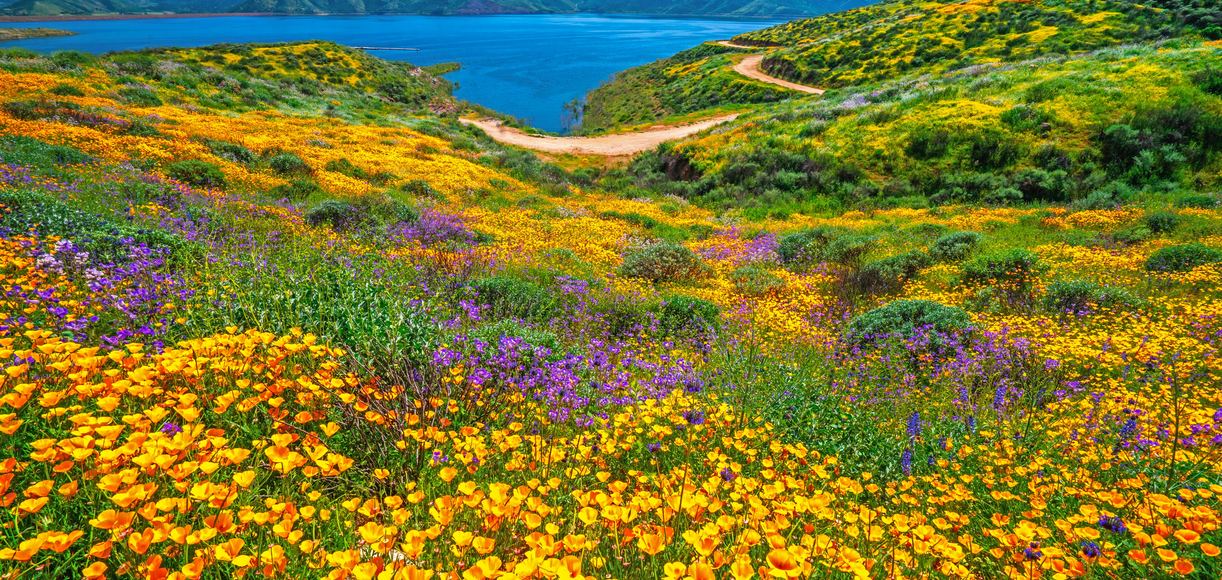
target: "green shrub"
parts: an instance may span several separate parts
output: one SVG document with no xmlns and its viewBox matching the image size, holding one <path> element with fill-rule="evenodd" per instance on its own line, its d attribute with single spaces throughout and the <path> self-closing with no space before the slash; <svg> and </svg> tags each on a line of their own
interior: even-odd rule
<svg viewBox="0 0 1222 580">
<path fill-rule="evenodd" d="M 218 188 L 222 189 L 226 187 L 226 180 L 223 172 L 215 164 L 198 160 L 184 160 L 169 164 L 165 170 L 166 175 L 173 179 L 192 186 Z"/>
<path fill-rule="evenodd" d="M 548 349 L 553 353 L 559 353 L 561 345 L 558 339 L 554 333 L 522 324 L 514 320 L 505 319 L 481 326 L 468 333 L 468 337 L 480 340 L 489 344 L 498 344 L 503 337 L 519 339 L 535 347 L 540 347 Z"/>
<path fill-rule="evenodd" d="M 350 231 L 362 224 L 367 219 L 356 205 L 348 201 L 332 200 L 326 200 L 307 211 L 304 217 L 307 223 L 313 226 L 329 225 L 333 230 L 340 232 Z"/>
<path fill-rule="evenodd" d="M 1101 307 L 1109 307 L 1119 305 L 1130 305 L 1135 303 L 1135 299 L 1130 293 L 1123 289 L 1100 286 L 1094 282 L 1083 280 L 1057 280 L 1048 286 L 1045 292 L 1043 303 L 1048 310 L 1059 312 L 1083 312 L 1094 306 Z"/>
<path fill-rule="evenodd" d="M 205 143 L 213 154 L 220 157 L 236 163 L 248 164 L 253 162 L 256 158 L 254 152 L 242 145 L 224 141 L 216 140 L 207 140 Z"/>
<path fill-rule="evenodd" d="M 1186 272 L 1203 265 L 1222 262 L 1222 251 L 1205 246 L 1199 243 L 1193 243 L 1184 245 L 1173 246 L 1160 249 L 1152 254 L 1146 262 L 1146 268 L 1151 271 L 1168 272 Z"/>
<path fill-rule="evenodd" d="M 1152 237 L 1153 233 L 1151 229 L 1145 225 L 1136 225 L 1118 230 L 1112 234 L 1112 239 L 1119 243 L 1127 245 L 1134 245 L 1145 241 Z"/>
<path fill-rule="evenodd" d="M 388 172 L 382 172 L 370 173 L 359 167 L 353 164 L 347 158 L 340 158 L 328 162 L 324 167 L 326 170 L 338 173 L 376 185 L 383 185 L 390 182 L 394 179 L 394 175 Z"/>
<path fill-rule="evenodd" d="M 843 266 L 852 268 L 857 266 L 872 247 L 877 237 L 866 235 L 849 234 L 837 237 L 827 244 L 820 253 L 820 258 L 826 262 L 839 264 Z"/>
<path fill-rule="evenodd" d="M 132 86 L 128 86 L 119 89 L 117 92 L 120 100 L 129 105 L 140 107 L 153 107 L 163 105 L 163 101 L 150 89 L 146 87 Z"/>
<path fill-rule="evenodd" d="M 1158 234 L 1167 233 L 1172 231 L 1180 224 L 1180 216 L 1174 212 L 1162 211 L 1149 214 L 1145 220 L 1146 227 L 1152 232 Z"/>
<path fill-rule="evenodd" d="M 1177 200 L 1175 206 L 1179 208 L 1213 209 L 1220 205 L 1218 197 L 1206 194 L 1196 194 L 1182 197 Z"/>
<path fill-rule="evenodd" d="M 280 152 L 272 155 L 267 158 L 267 162 L 269 167 L 278 174 L 287 176 L 296 175 L 302 175 L 312 173 L 309 165 L 299 156 L 293 153 L 287 152 Z"/>
<path fill-rule="evenodd" d="M 40 172 L 56 172 L 65 165 L 83 164 L 92 161 L 92 157 L 73 147 L 61 145 L 52 145 L 36 139 L 24 136 L 5 136 L 0 138 L 0 160 L 13 165 L 25 166 Z"/>
<path fill-rule="evenodd" d="M 665 299 L 662 304 L 659 319 L 659 326 L 664 332 L 679 334 L 714 329 L 718 326 L 720 311 L 716 305 L 703 299 L 682 295 L 676 295 Z"/>
<path fill-rule="evenodd" d="M 967 258 L 983 239 L 981 234 L 968 231 L 959 231 L 946 234 L 938 238 L 929 248 L 929 254 L 933 259 L 943 262 L 958 262 Z"/>
<path fill-rule="evenodd" d="M 477 294 L 480 303 L 488 307 L 487 314 L 493 318 L 514 318 L 545 321 L 554 316 L 557 306 L 556 298 L 548 289 L 527 280 L 507 275 L 498 275 L 480 279 L 473 282 L 471 286 Z"/>
<path fill-rule="evenodd" d="M 856 344 L 865 344 L 889 337 L 910 337 L 920 329 L 928 329 L 941 334 L 946 334 L 964 331 L 971 327 L 971 320 L 967 313 L 961 309 L 925 300 L 897 300 L 857 316 L 850 323 L 844 336 L 848 342 Z"/>
<path fill-rule="evenodd" d="M 324 190 L 314 181 L 307 179 L 295 179 L 287 183 L 280 185 L 272 189 L 270 193 L 277 198 L 297 202 L 303 201 L 317 195 L 324 193 Z"/>
<path fill-rule="evenodd" d="M 831 228 L 818 227 L 789 234 L 780 238 L 778 242 L 777 252 L 781 260 L 785 265 L 795 267 L 807 266 L 818 262 L 826 245 L 838 236 L 839 231 Z"/>
<path fill-rule="evenodd" d="M 907 155 L 916 159 L 925 160 L 935 159 L 943 156 L 949 148 L 951 141 L 950 131 L 940 128 L 922 127 L 909 134 L 909 138 L 905 148 Z"/>
<path fill-rule="evenodd" d="M 619 273 L 625 276 L 645 279 L 656 283 L 698 280 L 708 275 L 709 269 L 691 249 L 675 243 L 662 241 L 630 250 L 625 253 Z"/>
<path fill-rule="evenodd" d="M 416 179 L 407 182 L 397 188 L 398 190 L 409 195 L 431 199 L 443 199 L 442 194 L 434 188 L 428 181 L 420 179 Z"/>
<path fill-rule="evenodd" d="M 60 96 L 66 96 L 83 97 L 84 93 L 81 89 L 73 85 L 62 83 L 51 88 L 48 92 Z"/>
<path fill-rule="evenodd" d="M 883 294 L 897 291 L 902 288 L 903 284 L 917 275 L 921 269 L 929 266 L 932 262 L 930 256 L 924 252 L 918 251 L 911 251 L 866 264 L 859 270 L 850 275 L 847 280 L 849 287 L 858 292 L 874 294 Z"/>
<path fill-rule="evenodd" d="M 765 267 L 757 264 L 751 264 L 737 268 L 731 272 L 729 277 L 737 292 L 750 296 L 761 296 L 780 289 L 785 286 L 784 280 L 774 274 Z"/>
<path fill-rule="evenodd" d="M 1025 249 L 1011 249 L 980 257 L 965 264 L 963 268 L 963 280 L 968 283 L 992 285 L 1029 285 L 1050 268 L 1034 253 Z"/>
<path fill-rule="evenodd" d="M 1026 306 L 1032 303 L 1034 286 L 1040 276 L 1050 269 L 1037 255 L 1027 249 L 1012 249 L 979 257 L 963 265 L 962 283 L 977 287 L 979 296 L 995 296 L 1002 299 L 1011 306 Z"/>
</svg>

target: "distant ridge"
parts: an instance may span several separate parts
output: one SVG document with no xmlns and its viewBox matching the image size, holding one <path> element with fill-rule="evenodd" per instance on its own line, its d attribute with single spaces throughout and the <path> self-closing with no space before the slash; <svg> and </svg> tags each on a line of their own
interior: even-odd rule
<svg viewBox="0 0 1222 580">
<path fill-rule="evenodd" d="M 644 0 L 304 0 L 17 0 L 0 9 L 0 14 L 17 16 L 99 15 L 161 13 L 213 13 L 220 12 L 294 14 L 385 14 L 474 15 L 547 13 L 578 13 L 582 12 L 668 16 L 697 16 L 791 18 L 814 15 L 857 7 L 872 3 L 866 0 L 666 0 L 661 2 Z"/>
</svg>

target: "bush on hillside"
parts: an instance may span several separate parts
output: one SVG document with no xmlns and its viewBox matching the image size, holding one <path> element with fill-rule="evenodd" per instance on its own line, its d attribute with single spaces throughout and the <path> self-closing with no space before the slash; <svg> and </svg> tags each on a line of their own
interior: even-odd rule
<svg viewBox="0 0 1222 580">
<path fill-rule="evenodd" d="M 846 341 L 853 344 L 866 344 L 892 337 L 905 338 L 910 337 L 922 330 L 930 331 L 940 334 L 951 334 L 971 329 L 971 320 L 967 313 L 961 309 L 925 300 L 897 300 L 859 315 L 852 320 L 845 333 Z"/>
<path fill-rule="evenodd" d="M 983 240 L 983 236 L 977 232 L 965 231 L 959 231 L 946 234 L 938 238 L 929 248 L 929 255 L 935 260 L 943 262 L 958 262 L 966 259 Z"/>
<path fill-rule="evenodd" d="M 933 262 L 929 255 L 921 251 L 912 251 L 868 263 L 848 277 L 848 286 L 858 292 L 872 294 L 883 294 L 895 292 L 901 289 L 904 283 L 913 278 L 924 268 L 929 266 Z"/>
<path fill-rule="evenodd" d="M 1197 243 L 1173 246 L 1160 249 L 1152 254 L 1147 260 L 1146 265 L 1147 270 L 1162 272 L 1186 272 L 1203 265 L 1222 262 L 1222 251 Z"/>
<path fill-rule="evenodd" d="M 313 226 L 327 225 L 337 232 L 350 231 L 360 225 L 365 219 L 356 205 L 349 201 L 333 200 L 326 200 L 307 211 L 304 217 L 306 222 Z"/>
<path fill-rule="evenodd" d="M 269 167 L 278 174 L 287 176 L 296 175 L 302 175 L 312 173 L 309 165 L 299 156 L 293 153 L 287 152 L 280 152 L 272 155 L 267 158 L 267 162 Z"/>
<path fill-rule="evenodd" d="M 818 262 L 822 254 L 824 247 L 839 235 L 839 231 L 826 227 L 819 227 L 801 231 L 783 236 L 778 241 L 777 252 L 783 264 L 793 267 L 799 267 L 808 266 Z"/>
<path fill-rule="evenodd" d="M 1180 216 L 1174 212 L 1162 211 L 1149 214 L 1146 218 L 1145 223 L 1152 233 L 1160 234 L 1171 232 L 1180 224 Z"/>
<path fill-rule="evenodd" d="M 173 179 L 192 186 L 222 189 L 226 187 L 226 179 L 224 174 L 218 166 L 212 163 L 199 160 L 185 160 L 172 163 L 165 168 L 166 175 Z"/>
<path fill-rule="evenodd" d="M 1045 291 L 1043 302 L 1046 309 L 1057 312 L 1072 312 L 1077 313 L 1089 311 L 1091 307 L 1100 307 L 1104 308 L 1121 305 L 1131 305 L 1137 301 L 1127 290 L 1102 286 L 1094 282 L 1083 280 L 1058 280 L 1050 284 Z"/>
<path fill-rule="evenodd" d="M 649 245 L 629 250 L 625 254 L 619 271 L 621 275 L 648 280 L 657 283 L 687 281 L 699 279 L 708 275 L 709 269 L 694 252 L 684 246 L 671 242 L 656 242 Z"/>
<path fill-rule="evenodd" d="M 1050 269 L 1035 253 L 1025 249 L 1011 249 L 979 257 L 965 264 L 963 268 L 963 281 L 968 284 L 993 285 L 1020 288 L 1028 288 L 1043 274 Z"/>
<path fill-rule="evenodd" d="M 720 313 L 720 309 L 714 304 L 704 299 L 681 295 L 675 295 L 663 300 L 659 317 L 659 324 L 662 330 L 669 333 L 678 334 L 704 331 L 714 329 L 718 326 Z"/>
<path fill-rule="evenodd" d="M 555 314 L 557 305 L 555 295 L 547 289 L 533 282 L 512 276 L 498 275 L 484 278 L 474 281 L 471 286 L 477 294 L 479 302 L 487 307 L 487 314 L 493 318 L 516 318 L 526 320 L 546 321 Z"/>
</svg>

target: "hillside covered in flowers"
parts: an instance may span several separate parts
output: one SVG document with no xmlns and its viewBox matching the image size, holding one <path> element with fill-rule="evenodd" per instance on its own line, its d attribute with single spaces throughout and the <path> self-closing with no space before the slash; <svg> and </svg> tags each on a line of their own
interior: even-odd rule
<svg viewBox="0 0 1222 580">
<path fill-rule="evenodd" d="M 827 95 L 753 106 L 731 123 L 626 161 L 534 154 L 501 146 L 457 119 L 474 108 L 454 99 L 440 69 L 387 62 L 335 44 L 228 45 L 107 55 L 0 53 L 0 578 L 697 578 L 913 577 L 1141 578 L 1222 576 L 1222 171 L 1222 48 L 1196 25 L 1146 26 L 1175 19 L 1142 6 L 1137 26 L 1120 13 L 1094 21 L 1111 32 L 1071 52 L 1018 50 L 917 72 L 864 64 Z M 806 22 L 752 37 L 769 43 Z"/>
</svg>

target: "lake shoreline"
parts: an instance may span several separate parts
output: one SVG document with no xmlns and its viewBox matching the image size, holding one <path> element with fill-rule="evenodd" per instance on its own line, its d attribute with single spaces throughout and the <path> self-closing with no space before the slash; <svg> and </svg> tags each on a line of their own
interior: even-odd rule
<svg viewBox="0 0 1222 580">
<path fill-rule="evenodd" d="M 30 23 L 55 22 L 133 20 L 199 18 L 244 17 L 362 17 L 417 16 L 445 18 L 451 17 L 540 16 L 572 16 L 585 15 L 616 18 L 637 18 L 679 20 L 685 19 L 770 22 L 806 18 L 811 15 L 747 16 L 707 16 L 695 14 L 681 15 L 630 13 L 544 12 L 506 12 L 435 14 L 401 13 L 328 13 L 302 14 L 267 12 L 209 12 L 207 13 L 169 13 L 58 15 L 36 16 L 0 15 L 0 23 Z"/>
<path fill-rule="evenodd" d="M 176 13 L 154 14 L 113 14 L 79 15 L 25 16 L 16 16 L 8 15 L 0 16 L 0 23 L 29 23 L 52 22 L 91 21 L 122 20 L 168 19 L 185 18 L 203 18 L 241 16 L 276 16 L 281 14 L 269 13 L 245 13 L 228 12 L 224 13 Z"/>
</svg>

